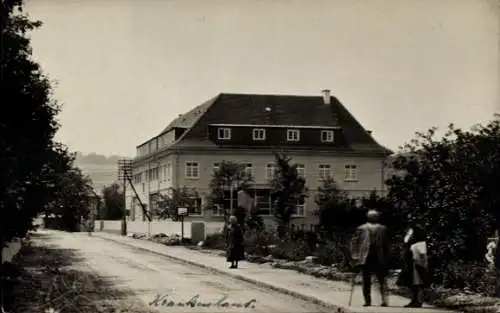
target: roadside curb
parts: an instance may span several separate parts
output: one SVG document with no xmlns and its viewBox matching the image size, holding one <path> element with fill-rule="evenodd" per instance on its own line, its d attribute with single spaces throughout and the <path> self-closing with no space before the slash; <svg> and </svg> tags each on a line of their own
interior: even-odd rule
<svg viewBox="0 0 500 313">
<path fill-rule="evenodd" d="M 144 251 L 163 256 L 174 261 L 205 269 L 215 273 L 232 277 L 237 279 L 243 281 L 287 295 L 331 309 L 336 310 L 333 312 L 352 313 L 360 313 L 363 311 L 355 311 L 341 306 L 326 302 L 315 297 L 307 295 L 278 286 L 243 276 L 236 273 L 232 273 L 218 269 L 196 262 L 177 257 L 143 247 L 139 247 L 133 244 L 110 238 L 100 236 L 96 236 L 102 239 L 110 241 Z M 133 239 L 137 241 L 141 239 Z"/>
</svg>

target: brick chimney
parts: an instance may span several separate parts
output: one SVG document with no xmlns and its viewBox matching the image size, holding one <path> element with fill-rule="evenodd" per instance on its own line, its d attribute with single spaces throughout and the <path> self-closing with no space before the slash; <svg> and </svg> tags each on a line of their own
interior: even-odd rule
<svg viewBox="0 0 500 313">
<path fill-rule="evenodd" d="M 326 89 L 321 91 L 323 98 L 323 100 L 325 105 L 329 105 L 331 102 L 331 94 L 329 89 Z"/>
</svg>

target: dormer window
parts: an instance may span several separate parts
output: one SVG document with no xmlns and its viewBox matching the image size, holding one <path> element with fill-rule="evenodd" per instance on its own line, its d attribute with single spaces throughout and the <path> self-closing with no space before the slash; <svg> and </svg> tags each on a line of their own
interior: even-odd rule
<svg viewBox="0 0 500 313">
<path fill-rule="evenodd" d="M 231 138 L 231 129 L 229 128 L 218 128 L 218 139 L 221 140 L 230 140 Z"/>
<path fill-rule="evenodd" d="M 333 142 L 334 140 L 334 131 L 332 130 L 322 130 L 321 133 L 321 141 L 324 142 Z"/>
<path fill-rule="evenodd" d="M 252 137 L 254 141 L 264 141 L 266 138 L 266 133 L 265 129 L 257 128 L 252 130 Z"/>
<path fill-rule="evenodd" d="M 287 140 L 290 141 L 295 141 L 295 142 L 300 140 L 300 133 L 298 129 L 288 129 L 287 132 Z"/>
</svg>

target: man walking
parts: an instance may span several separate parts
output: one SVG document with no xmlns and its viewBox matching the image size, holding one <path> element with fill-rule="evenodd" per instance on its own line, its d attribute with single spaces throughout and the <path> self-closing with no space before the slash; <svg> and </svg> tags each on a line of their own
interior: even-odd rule
<svg viewBox="0 0 500 313">
<path fill-rule="evenodd" d="M 355 262 L 355 266 L 361 270 L 363 281 L 363 293 L 365 301 L 364 306 L 371 306 L 371 281 L 372 275 L 375 275 L 380 285 L 380 291 L 382 298 L 381 306 L 387 306 L 386 283 L 386 279 L 388 271 L 389 243 L 387 228 L 379 223 L 379 212 L 371 209 L 367 214 L 367 223 L 359 226 L 352 240 L 351 247 L 352 257 Z"/>
</svg>

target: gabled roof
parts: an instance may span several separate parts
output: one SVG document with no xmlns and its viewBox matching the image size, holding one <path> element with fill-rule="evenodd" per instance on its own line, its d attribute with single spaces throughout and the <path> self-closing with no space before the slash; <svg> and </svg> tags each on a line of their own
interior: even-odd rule
<svg viewBox="0 0 500 313">
<path fill-rule="evenodd" d="M 331 96 L 331 103 L 326 106 L 322 96 L 269 95 L 253 94 L 230 94 L 222 93 L 183 115 L 189 123 L 180 121 L 178 118 L 168 125 L 166 130 L 173 127 L 179 123 L 183 125 L 192 124 L 172 147 L 215 147 L 216 145 L 207 139 L 207 127 L 211 124 L 295 125 L 300 126 L 319 126 L 340 127 L 350 149 L 385 154 L 393 154 L 390 150 L 377 143 L 373 138 L 349 112 L 337 98 Z"/>
<path fill-rule="evenodd" d="M 160 135 L 169 131 L 174 128 L 189 128 L 193 126 L 193 125 L 201 115 L 203 115 L 217 97 L 215 97 L 197 106 L 191 110 L 186 113 L 181 114 L 163 129 Z"/>
</svg>

